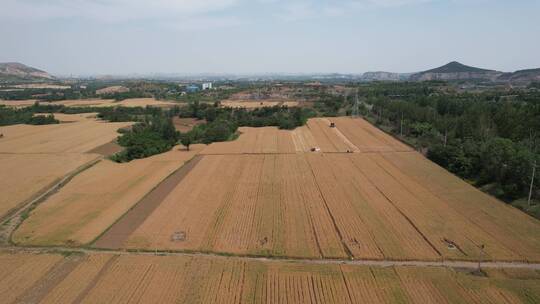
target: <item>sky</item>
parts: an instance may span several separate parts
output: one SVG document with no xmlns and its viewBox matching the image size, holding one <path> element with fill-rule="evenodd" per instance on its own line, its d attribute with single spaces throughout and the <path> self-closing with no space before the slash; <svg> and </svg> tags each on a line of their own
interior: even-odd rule
<svg viewBox="0 0 540 304">
<path fill-rule="evenodd" d="M 540 67 L 540 0 L 258 0 L 0 0 L 0 62 L 19 62 L 42 69 L 57 75 L 112 75 L 165 73 L 190 74 L 333 73 L 359 73 L 371 71 L 414 72 L 430 69 L 455 60 L 468 65 L 504 71 Z"/>
</svg>

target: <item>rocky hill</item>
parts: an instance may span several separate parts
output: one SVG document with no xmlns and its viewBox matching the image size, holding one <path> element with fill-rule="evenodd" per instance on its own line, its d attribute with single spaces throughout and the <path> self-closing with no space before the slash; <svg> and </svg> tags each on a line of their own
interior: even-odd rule
<svg viewBox="0 0 540 304">
<path fill-rule="evenodd" d="M 367 72 L 363 74 L 360 78 L 360 80 L 365 81 L 397 81 L 402 80 L 402 74 L 389 72 L 377 71 L 375 72 Z"/>
<path fill-rule="evenodd" d="M 531 82 L 540 82 L 540 68 L 536 68 L 538 69 L 533 69 L 519 70 L 515 72 L 511 73 L 505 73 L 500 76 L 496 81 L 503 82 L 509 82 L 519 84 L 527 84 Z"/>
<path fill-rule="evenodd" d="M 55 78 L 44 71 L 31 67 L 25 65 L 20 63 L 0 63 L 0 81 L 28 81 L 51 80 Z"/>
<path fill-rule="evenodd" d="M 440 67 L 411 75 L 410 80 L 415 81 L 443 80 L 447 81 L 458 80 L 487 80 L 494 81 L 503 74 L 502 72 L 478 68 L 465 65 L 454 61 Z"/>
</svg>

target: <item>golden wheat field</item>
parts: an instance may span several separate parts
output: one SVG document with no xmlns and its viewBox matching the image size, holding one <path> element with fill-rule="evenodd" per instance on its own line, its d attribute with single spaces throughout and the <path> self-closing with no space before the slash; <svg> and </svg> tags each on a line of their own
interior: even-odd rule
<svg viewBox="0 0 540 304">
<path fill-rule="evenodd" d="M 274 128 L 243 128 L 237 141 L 211 144 L 200 153 L 200 161 L 136 228 L 111 230 L 109 234 L 121 232 L 129 234 L 118 238 L 121 242 L 108 246 L 152 250 L 157 249 L 231 253 L 238 254 L 311 258 L 337 258 L 411 260 L 461 260 L 540 261 L 540 222 L 484 194 L 435 165 L 405 145 L 360 119 L 333 118 L 336 128 L 329 128 L 330 119 L 310 119 L 306 126 L 290 132 Z M 314 145 L 321 147 L 320 152 L 311 152 L 305 148 Z M 174 238 L 178 233 L 184 236 L 182 240 Z"/>
<path fill-rule="evenodd" d="M 0 214 L 17 206 L 70 172 L 100 159 L 97 163 L 81 172 L 31 210 L 11 236 L 17 247 L 0 250 L 0 303 L 350 303 L 540 303 L 540 270 L 529 262 L 540 262 L 540 222 L 485 194 L 431 162 L 409 147 L 361 119 L 341 118 L 311 118 L 306 125 L 291 131 L 274 128 L 240 128 L 240 137 L 236 141 L 191 146 L 190 152 L 177 146 L 169 152 L 125 163 L 115 163 L 91 152 L 117 138 L 117 129 L 132 123 L 108 123 L 95 120 L 94 114 L 56 116 L 64 123 L 58 125 L 1 127 L 4 137 L 0 139 L 0 166 L 8 169 L 1 172 L 0 191 L 9 195 L 0 197 Z M 481 272 L 474 272 L 465 261 L 494 261 Z M 50 246 L 58 246 L 63 255 L 52 253 Z M 79 252 L 68 252 L 65 247 L 81 247 Z M 409 266 L 400 266 L 399 261 L 408 261 Z M 506 264 L 502 262 L 527 262 L 519 264 Z"/>
<path fill-rule="evenodd" d="M 132 125 L 132 123 L 126 122 L 117 122 L 113 123 L 93 120 L 84 120 L 74 123 L 56 124 L 35 126 L 31 125 L 16 125 L 0 127 L 0 132 L 4 135 L 0 140 L 0 153 L 83 153 L 91 150 L 96 147 L 110 142 L 118 136 L 117 130 L 124 127 Z"/>
<path fill-rule="evenodd" d="M 118 163 L 108 160 L 103 160 L 96 165 L 78 175 L 57 193 L 53 195 L 31 212 L 28 219 L 23 223 L 13 236 L 14 242 L 24 245 L 77 245 L 89 243 L 103 232 L 159 183 L 195 155 L 197 151 L 202 148 L 198 145 L 194 145 L 190 151 L 184 151 L 177 147 L 168 152 L 144 159 L 134 160 L 128 163 Z"/>
<path fill-rule="evenodd" d="M 40 104 L 47 105 L 47 104 L 54 105 L 63 105 L 69 107 L 112 107 L 116 106 L 129 107 L 144 107 L 148 106 L 167 107 L 171 107 L 178 104 L 172 101 L 157 100 L 153 98 L 138 98 L 126 99 L 121 101 L 117 101 L 113 99 L 102 99 L 96 98 L 94 99 L 77 99 L 48 102 L 40 101 Z M 22 107 L 32 106 L 37 100 L 0 100 L 0 105 L 19 108 Z"/>
<path fill-rule="evenodd" d="M 49 188 L 64 176 L 74 171 L 88 163 L 98 158 L 98 155 L 92 154 L 72 154 L 62 153 L 40 154 L 18 154 L 0 153 L 0 218 L 11 210 L 31 200 L 39 193 Z"/>
<path fill-rule="evenodd" d="M 284 99 L 270 99 L 256 100 L 252 99 L 238 100 L 231 99 L 233 100 L 224 100 L 220 102 L 222 107 L 240 108 L 253 109 L 258 108 L 280 106 L 295 107 L 299 105 L 299 101 Z"/>
<path fill-rule="evenodd" d="M 0 279 L 0 288 L 3 303 L 219 303 L 336 303 L 537 303 L 540 299 L 540 274 L 534 271 L 517 269 L 486 270 L 487 277 L 474 276 L 468 272 L 439 267 L 383 267 L 328 264 L 324 265 L 284 262 L 265 262 L 235 259 L 186 256 L 158 256 L 98 254 L 63 256 L 48 254 L 0 254 L 0 265 L 3 275 Z"/>
<path fill-rule="evenodd" d="M 100 156 L 96 154 L 89 154 L 85 153 L 112 140 L 118 136 L 117 129 L 123 127 L 131 125 L 131 123 L 109 123 L 96 121 L 92 116 L 59 114 L 59 119 L 73 122 L 63 124 L 34 126 L 30 125 L 17 125 L 0 127 L 0 131 L 3 135 L 0 139 L 0 187 L 1 194 L 0 199 L 0 216 L 30 200 L 59 181 L 68 174 L 77 172 L 77 170 L 94 161 Z"/>
<path fill-rule="evenodd" d="M 21 108 L 31 106 L 37 101 L 35 100 L 6 100 L 0 99 L 0 106 L 6 106 L 16 108 Z"/>
</svg>

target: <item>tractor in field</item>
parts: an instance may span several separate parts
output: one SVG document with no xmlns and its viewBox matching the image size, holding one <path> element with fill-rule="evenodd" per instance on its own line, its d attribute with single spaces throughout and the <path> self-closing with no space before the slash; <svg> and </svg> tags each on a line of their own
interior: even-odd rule
<svg viewBox="0 0 540 304">
<path fill-rule="evenodd" d="M 330 128 L 335 128 L 336 126 L 334 122 L 330 122 Z"/>
</svg>

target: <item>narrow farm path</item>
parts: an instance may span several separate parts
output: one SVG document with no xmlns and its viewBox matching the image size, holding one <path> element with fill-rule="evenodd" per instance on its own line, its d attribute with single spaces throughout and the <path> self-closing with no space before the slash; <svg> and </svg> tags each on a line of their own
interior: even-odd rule
<svg viewBox="0 0 540 304">
<path fill-rule="evenodd" d="M 385 267 L 402 266 L 427 267 L 444 267 L 470 269 L 477 269 L 479 264 L 472 261 L 448 260 L 433 261 L 411 260 L 404 261 L 387 259 L 383 260 L 351 259 L 310 259 L 279 257 L 261 257 L 244 255 L 228 254 L 222 254 L 207 252 L 159 251 L 142 251 L 110 250 L 87 247 L 26 247 L 10 246 L 8 247 L 0 248 L 0 252 L 9 253 L 59 253 L 70 254 L 74 253 L 85 254 L 103 254 L 118 255 L 161 256 L 205 257 L 219 259 L 227 259 L 241 261 L 246 261 L 274 263 L 291 263 L 311 265 L 348 265 Z M 540 263 L 512 262 L 490 261 L 485 261 L 480 264 L 482 268 L 512 268 L 538 270 L 540 271 Z"/>
<path fill-rule="evenodd" d="M 5 216 L 0 218 L 0 247 L 5 246 L 9 246 L 12 234 L 24 220 L 28 213 L 40 203 L 56 192 L 64 186 L 78 174 L 90 168 L 105 158 L 103 156 L 94 159 L 69 173 L 59 180 L 55 182 L 49 187 L 39 193 L 27 202 L 22 204 L 16 209 Z"/>
</svg>

